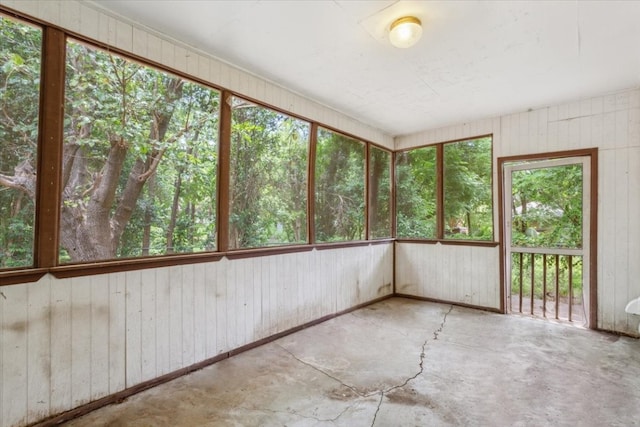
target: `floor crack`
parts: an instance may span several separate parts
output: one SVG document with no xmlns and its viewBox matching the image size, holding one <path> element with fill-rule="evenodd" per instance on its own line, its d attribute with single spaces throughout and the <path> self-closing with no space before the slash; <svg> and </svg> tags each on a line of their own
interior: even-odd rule
<svg viewBox="0 0 640 427">
<path fill-rule="evenodd" d="M 421 349 L 419 361 L 419 368 L 418 372 L 414 375 L 408 378 L 401 384 L 393 386 L 385 390 L 383 390 L 383 394 L 405 386 L 410 382 L 414 380 L 423 373 L 424 369 L 424 364 L 426 347 L 429 341 L 429 338 L 423 342 Z M 455 306 L 451 305 L 448 311 L 444 314 L 443 319 L 438 329 L 433 332 L 433 339 L 430 341 L 434 341 L 438 340 L 439 335 L 443 330 L 448 316 L 452 311 Z"/>
<path fill-rule="evenodd" d="M 448 316 L 452 311 L 454 307 L 452 304 L 444 315 L 442 321 L 437 329 L 433 333 L 433 338 L 425 340 L 422 344 L 419 359 L 419 369 L 416 374 L 406 379 L 400 384 L 395 385 L 388 388 L 369 393 L 362 393 L 355 387 L 345 383 L 338 378 L 312 364 L 301 359 L 280 344 L 275 344 L 300 363 L 328 377 L 349 389 L 362 398 L 366 398 L 374 395 L 379 394 L 380 396 L 373 418 L 371 425 L 373 427 L 375 423 L 383 402 L 385 395 L 394 390 L 405 387 L 408 383 L 419 377 L 424 371 L 424 363 L 426 355 L 426 350 L 427 344 L 431 341 L 437 341 L 444 328 Z M 335 418 L 331 420 L 320 420 L 314 417 L 306 417 L 320 421 L 335 421 L 343 415 L 351 406 L 349 406 Z M 305 417 L 297 413 L 295 415 Z"/>
<path fill-rule="evenodd" d="M 349 389 L 361 397 L 368 397 L 376 393 L 366 394 L 362 393 L 355 387 L 345 383 L 338 378 L 323 370 L 299 358 L 289 350 L 279 344 L 275 344 L 287 353 L 296 360 L 304 365 L 309 367 L 318 372 L 332 379 L 340 384 L 345 387 Z"/>
<path fill-rule="evenodd" d="M 380 391 L 380 399 L 379 401 L 375 412 L 373 418 L 371 425 L 371 427 L 373 427 L 375 424 L 377 416 L 382 404 L 384 397 L 385 391 Z"/>
</svg>

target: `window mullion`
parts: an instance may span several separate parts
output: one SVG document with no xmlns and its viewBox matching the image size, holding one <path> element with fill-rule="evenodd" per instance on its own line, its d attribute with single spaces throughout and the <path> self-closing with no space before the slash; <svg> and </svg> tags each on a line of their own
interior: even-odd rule
<svg viewBox="0 0 640 427">
<path fill-rule="evenodd" d="M 307 201 L 308 209 L 307 207 L 308 243 L 312 244 L 316 244 L 315 223 L 315 169 L 316 161 L 317 139 L 318 127 L 317 123 L 313 122 L 311 124 L 310 133 L 308 165 L 308 196 Z"/>
<path fill-rule="evenodd" d="M 231 134 L 232 108 L 231 106 L 232 94 L 228 91 L 223 91 L 221 95 L 219 151 L 218 176 L 218 199 L 217 220 L 218 240 L 217 245 L 218 251 L 225 252 L 229 249 L 229 224 L 230 202 L 230 168 Z"/>
<path fill-rule="evenodd" d="M 39 127 L 37 186 L 37 194 L 35 231 L 36 241 L 35 246 L 34 263 L 35 267 L 52 267 L 57 265 L 58 261 L 61 188 L 61 175 L 62 171 L 64 111 L 61 107 L 64 103 L 66 35 L 61 30 L 45 26 L 43 36 L 41 93 Z"/>
<path fill-rule="evenodd" d="M 436 147 L 436 185 L 437 189 L 436 194 L 436 239 L 444 239 L 445 232 L 444 209 L 444 145 L 439 143 Z"/>
</svg>

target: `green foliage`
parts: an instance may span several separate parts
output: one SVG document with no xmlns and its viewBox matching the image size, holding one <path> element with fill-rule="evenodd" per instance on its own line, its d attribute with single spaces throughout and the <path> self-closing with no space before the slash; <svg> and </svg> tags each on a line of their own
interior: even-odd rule
<svg viewBox="0 0 640 427">
<path fill-rule="evenodd" d="M 236 98 L 233 105 L 231 141 L 231 167 L 230 248 L 246 248 L 284 244 L 304 243 L 307 239 L 307 179 L 309 136 L 310 124 L 240 99 Z"/>
<path fill-rule="evenodd" d="M 512 209 L 512 244 L 518 246 L 568 248 L 582 248 L 582 165 L 568 165 L 535 169 L 529 169 L 514 171 L 512 175 L 513 202 Z"/>
<path fill-rule="evenodd" d="M 444 199 L 445 237 L 458 239 L 493 240 L 492 196 L 491 175 L 492 168 L 491 147 L 491 137 L 476 139 L 444 144 Z"/>
<path fill-rule="evenodd" d="M 407 238 L 436 238 L 436 147 L 424 147 L 402 152 L 396 154 L 396 206 L 397 236 Z"/>
<path fill-rule="evenodd" d="M 6 17 L 0 17 L 0 107 L 0 252 L 0 268 L 29 266 L 33 264 L 33 250 L 34 240 L 33 231 L 35 208 L 32 198 L 35 191 L 35 179 L 37 144 L 39 92 L 42 34 L 41 30 Z"/>
<path fill-rule="evenodd" d="M 370 238 L 380 238 L 391 237 L 391 167 L 391 153 L 387 151 L 371 146 L 370 149 L 369 178 L 370 188 L 369 202 Z"/>
<path fill-rule="evenodd" d="M 325 129 L 318 129 L 317 141 L 315 179 L 315 224 L 316 242 L 327 242 L 364 239 L 365 185 L 365 148 L 363 143 Z"/>
<path fill-rule="evenodd" d="M 74 233 L 69 224 L 74 224 L 88 235 L 100 235 L 99 226 L 83 213 L 99 209 L 108 188 L 100 188 L 105 179 L 114 179 L 115 191 L 108 213 L 113 222 L 125 206 L 131 206 L 130 217 L 124 217 L 124 230 L 120 236 L 114 231 L 95 239 L 96 244 L 105 248 L 101 253 L 111 253 L 111 257 L 130 257 L 180 252 L 195 252 L 215 249 L 217 155 L 219 92 L 104 51 L 70 41 L 67 47 L 65 130 L 65 152 L 75 153 L 66 164 L 64 198 L 61 260 L 91 260 L 93 255 L 78 253 L 69 256 L 74 240 L 63 238 Z M 141 190 L 136 190 L 136 182 L 144 184 Z M 124 151 L 124 158 L 113 154 Z"/>
</svg>

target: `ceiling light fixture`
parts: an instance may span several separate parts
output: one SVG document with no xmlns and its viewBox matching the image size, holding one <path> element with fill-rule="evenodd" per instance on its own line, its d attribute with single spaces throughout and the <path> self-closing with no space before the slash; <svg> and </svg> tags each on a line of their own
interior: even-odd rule
<svg viewBox="0 0 640 427">
<path fill-rule="evenodd" d="M 411 16 L 406 16 L 398 19 L 393 22 L 390 27 L 389 34 L 390 41 L 393 46 L 400 48 L 407 48 L 412 46 L 420 39 L 422 32 L 421 22 L 418 18 Z"/>
</svg>

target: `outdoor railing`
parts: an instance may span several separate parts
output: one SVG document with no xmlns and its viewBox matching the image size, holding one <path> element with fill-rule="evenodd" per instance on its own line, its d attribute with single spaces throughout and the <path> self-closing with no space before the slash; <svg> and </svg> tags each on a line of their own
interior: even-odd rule
<svg viewBox="0 0 640 427">
<path fill-rule="evenodd" d="M 509 297 L 509 310 L 532 315 L 571 321 L 584 320 L 584 316 L 582 292 L 582 256 L 578 254 L 580 250 L 563 249 L 529 248 L 519 247 L 511 249 L 511 291 Z"/>
</svg>

